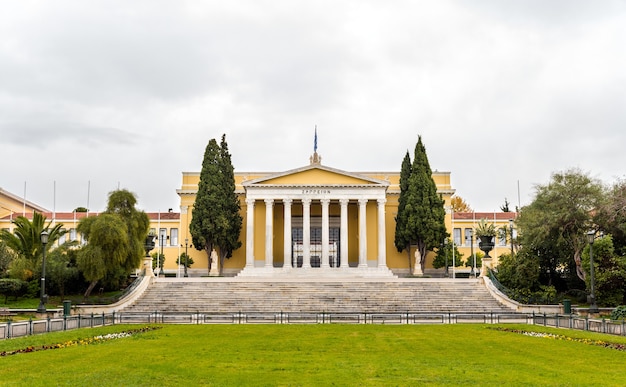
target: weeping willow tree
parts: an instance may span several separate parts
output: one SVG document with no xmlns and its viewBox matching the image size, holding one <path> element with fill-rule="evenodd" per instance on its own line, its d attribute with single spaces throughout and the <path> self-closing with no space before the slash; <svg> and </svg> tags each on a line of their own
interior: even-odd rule
<svg viewBox="0 0 626 387">
<path fill-rule="evenodd" d="M 88 297 L 93 289 L 100 280 L 113 277 L 124 277 L 140 266 L 144 253 L 143 245 L 149 229 L 149 220 L 145 212 L 135 209 L 136 199 L 132 193 L 126 190 L 118 190 L 110 193 L 108 203 L 107 210 L 98 216 L 83 218 L 76 229 L 84 236 L 88 243 L 80 249 L 77 258 L 77 264 L 85 279 L 90 283 L 83 297 Z"/>
</svg>

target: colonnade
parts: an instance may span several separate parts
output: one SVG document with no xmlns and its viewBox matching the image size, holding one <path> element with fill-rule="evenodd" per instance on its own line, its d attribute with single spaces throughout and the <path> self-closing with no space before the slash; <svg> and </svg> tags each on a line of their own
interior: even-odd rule
<svg viewBox="0 0 626 387">
<path fill-rule="evenodd" d="M 321 229 L 322 247 L 320 269 L 330 269 L 329 253 L 330 205 L 334 202 L 340 204 L 340 267 L 344 270 L 348 270 L 348 207 L 351 202 L 358 204 L 358 269 L 368 268 L 367 233 L 367 203 L 375 200 L 377 204 L 377 267 L 387 269 L 385 245 L 386 241 L 385 218 L 385 198 L 339 198 L 335 199 L 302 197 L 298 198 L 269 198 L 259 199 L 246 197 L 246 262 L 245 271 L 253 271 L 260 268 L 255 266 L 255 206 L 262 200 L 265 207 L 265 254 L 263 267 L 267 269 L 274 268 L 274 206 L 277 201 L 282 202 L 284 209 L 283 229 L 284 237 L 283 253 L 284 259 L 283 270 L 296 269 L 292 255 L 292 206 L 302 204 L 303 250 L 302 270 L 311 268 L 311 205 L 320 203 L 321 207 Z"/>
</svg>

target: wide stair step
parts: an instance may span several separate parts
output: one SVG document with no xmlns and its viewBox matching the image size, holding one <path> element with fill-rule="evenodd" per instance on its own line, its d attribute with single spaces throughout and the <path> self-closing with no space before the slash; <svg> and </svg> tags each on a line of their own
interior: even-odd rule
<svg viewBox="0 0 626 387">
<path fill-rule="evenodd" d="M 478 280 L 404 281 L 395 280 L 381 281 L 343 281 L 272 282 L 215 281 L 210 279 L 194 282 L 177 279 L 173 281 L 154 281 L 140 298 L 121 312 L 184 312 L 225 313 L 283 312 L 287 313 L 306 312 L 353 313 L 358 312 L 381 313 L 422 312 L 429 313 L 452 312 L 484 312 L 505 313 L 513 311 L 495 300 Z"/>
</svg>

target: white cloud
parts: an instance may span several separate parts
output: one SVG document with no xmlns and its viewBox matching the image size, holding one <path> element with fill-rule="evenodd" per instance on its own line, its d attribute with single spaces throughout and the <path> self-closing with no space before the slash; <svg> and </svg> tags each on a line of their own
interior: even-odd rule
<svg viewBox="0 0 626 387">
<path fill-rule="evenodd" d="M 399 170 L 406 149 L 412 153 L 418 135 L 422 134 L 433 169 L 452 171 L 452 186 L 477 210 L 497 210 L 506 197 L 516 206 L 519 180 L 522 204 L 529 202 L 533 184 L 546 182 L 552 172 L 577 166 L 608 181 L 624 175 L 623 139 L 625 79 L 626 5 L 619 1 L 594 4 L 582 1 L 393 2 L 355 1 L 338 2 L 260 1 L 219 2 L 171 1 L 22 1 L 5 5 L 0 20 L 0 133 L 5 161 L 0 186 L 20 195 L 26 180 L 29 199 L 52 208 L 51 185 L 57 181 L 56 207 L 67 211 L 85 203 L 87 181 L 91 181 L 92 208 L 103 207 L 107 193 L 119 185 L 137 193 L 141 205 L 149 210 L 176 208 L 181 171 L 199 170 L 207 141 L 226 133 L 236 170 L 285 170 L 305 165 L 312 150 L 313 127 L 318 124 L 319 148 L 325 164 L 352 171 Z"/>
</svg>

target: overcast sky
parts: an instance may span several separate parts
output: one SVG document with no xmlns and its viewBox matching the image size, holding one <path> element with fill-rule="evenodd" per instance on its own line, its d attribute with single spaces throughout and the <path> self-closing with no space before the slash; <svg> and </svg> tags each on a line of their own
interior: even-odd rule
<svg viewBox="0 0 626 387">
<path fill-rule="evenodd" d="M 406 150 L 412 151 L 421 134 L 433 170 L 450 171 L 453 188 L 477 211 L 497 211 L 507 197 L 513 207 L 520 201 L 523 206 L 532 200 L 535 184 L 546 184 L 552 173 L 575 167 L 608 183 L 624 177 L 626 158 L 626 2 L 622 1 L 346 1 L 106 1 L 2 1 L 0 20 L 0 187 L 50 209 L 68 212 L 81 205 L 98 212 L 105 208 L 107 193 L 119 186 L 137 194 L 140 208 L 149 211 L 180 210 L 177 194 L 183 171 L 199 171 L 207 141 L 226 135 L 236 171 L 283 171 L 308 165 L 312 153 L 315 124 L 318 129 L 318 150 L 326 166 L 351 171 L 399 171 Z"/>
</svg>

